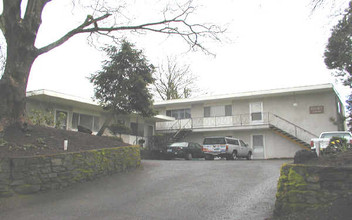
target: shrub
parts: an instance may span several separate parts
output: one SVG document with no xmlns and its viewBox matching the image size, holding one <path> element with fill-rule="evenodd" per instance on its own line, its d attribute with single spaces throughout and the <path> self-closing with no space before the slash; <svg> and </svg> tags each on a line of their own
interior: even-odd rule
<svg viewBox="0 0 352 220">
<path fill-rule="evenodd" d="M 306 163 L 311 160 L 315 158 L 317 158 L 317 154 L 314 152 L 309 151 L 305 150 L 300 150 L 295 153 L 294 160 L 294 164 L 302 164 Z"/>
<path fill-rule="evenodd" d="M 30 112 L 28 117 L 31 122 L 35 125 L 46 126 L 54 126 L 54 114 L 50 111 L 45 112 L 38 110 L 32 109 Z"/>
<path fill-rule="evenodd" d="M 339 152 L 344 152 L 350 149 L 350 144 L 348 144 L 346 139 L 345 138 L 337 137 L 332 137 L 329 142 L 329 144 L 325 150 L 324 149 L 323 154 L 335 154 Z"/>
<path fill-rule="evenodd" d="M 152 143 L 150 147 L 151 148 L 154 150 L 156 150 L 165 151 L 170 141 L 170 135 L 166 134 L 158 134 L 153 136 L 152 135 L 151 142 Z"/>
<path fill-rule="evenodd" d="M 138 144 L 142 146 L 145 142 L 145 140 L 143 139 L 139 139 L 138 142 Z"/>
</svg>

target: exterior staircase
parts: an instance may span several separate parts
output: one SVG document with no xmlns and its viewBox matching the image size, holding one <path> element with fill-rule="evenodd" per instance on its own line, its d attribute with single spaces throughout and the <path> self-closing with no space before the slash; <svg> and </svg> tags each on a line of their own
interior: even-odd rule
<svg viewBox="0 0 352 220">
<path fill-rule="evenodd" d="M 184 139 L 187 135 L 191 133 L 193 131 L 190 129 L 179 129 L 172 137 L 170 140 L 172 142 L 178 142 Z"/>
<path fill-rule="evenodd" d="M 270 113 L 268 117 L 268 121 L 269 127 L 273 132 L 286 139 L 296 144 L 302 148 L 310 151 L 311 149 L 310 144 L 310 140 L 313 138 L 317 138 L 318 136 L 285 119 L 275 114 Z"/>
<path fill-rule="evenodd" d="M 286 139 L 292 142 L 293 142 L 298 145 L 302 148 L 310 151 L 310 144 L 287 132 L 273 125 L 269 125 L 269 128 L 274 131 L 273 132 Z"/>
<path fill-rule="evenodd" d="M 218 117 L 221 120 L 217 121 L 217 117 L 214 117 L 213 120 L 207 120 L 206 124 L 207 128 L 214 128 L 227 126 L 229 127 L 253 126 L 258 125 L 263 125 L 267 126 L 276 134 L 296 144 L 302 148 L 310 151 L 310 142 L 312 138 L 317 138 L 318 136 L 307 130 L 273 113 L 268 112 L 262 114 L 262 121 L 254 124 L 252 123 L 250 114 L 242 114 L 224 118 Z M 204 118 L 191 118 L 188 120 L 177 120 L 170 126 L 163 130 L 167 137 L 167 143 L 169 144 L 175 142 L 183 141 L 185 137 L 191 133 L 195 129 L 199 129 L 203 128 Z"/>
</svg>

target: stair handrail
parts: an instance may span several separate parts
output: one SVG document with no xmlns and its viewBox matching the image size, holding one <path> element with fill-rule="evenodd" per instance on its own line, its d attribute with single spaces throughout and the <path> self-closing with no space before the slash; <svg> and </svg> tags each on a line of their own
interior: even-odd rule
<svg viewBox="0 0 352 220">
<path fill-rule="evenodd" d="M 175 123 L 173 125 L 172 123 L 172 127 L 171 125 L 169 129 L 170 131 L 173 130 L 175 129 L 173 128 L 176 124 L 180 124 L 180 120 L 176 119 Z M 177 129 L 178 129 L 178 128 L 177 127 Z"/>
<path fill-rule="evenodd" d="M 318 137 L 318 136 L 307 130 L 277 115 L 272 113 L 269 113 L 268 116 L 268 122 L 269 124 L 278 128 L 284 131 L 289 133 L 295 137 L 309 144 L 310 139 Z M 274 124 L 272 120 L 270 119 L 270 115 L 274 116 L 275 118 L 281 120 L 277 122 L 279 122 L 282 121 L 291 126 L 293 126 L 294 130 L 294 134 L 285 128 L 284 127 L 286 126 L 279 126 L 279 124 Z M 297 131 L 301 131 L 302 132 L 297 132 Z M 308 133 L 308 136 L 305 136 L 307 135 Z M 305 133 L 306 135 L 304 135 Z"/>
<path fill-rule="evenodd" d="M 188 123 L 192 121 L 192 118 L 189 118 L 188 122 L 183 125 L 183 127 L 179 128 L 175 134 L 173 135 L 174 139 L 186 126 L 186 125 L 190 124 Z M 179 119 L 178 121 L 180 121 Z M 192 126 L 192 123 L 191 124 Z"/>
<path fill-rule="evenodd" d="M 319 137 L 319 136 L 314 134 L 309 131 L 308 131 L 305 129 L 285 119 L 275 114 L 271 113 L 271 114 L 280 119 L 292 125 L 297 128 L 298 128 L 311 135 L 315 137 Z"/>
</svg>

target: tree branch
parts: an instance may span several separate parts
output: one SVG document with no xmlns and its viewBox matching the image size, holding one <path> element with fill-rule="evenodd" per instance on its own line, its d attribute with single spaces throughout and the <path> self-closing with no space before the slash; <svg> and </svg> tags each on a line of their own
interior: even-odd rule
<svg viewBox="0 0 352 220">
<path fill-rule="evenodd" d="M 20 20 L 20 16 L 21 12 L 20 10 L 21 0 L 3 0 L 3 12 L 0 19 L 0 27 L 4 35 L 6 36 L 6 27 L 7 21 L 13 21 Z"/>
<path fill-rule="evenodd" d="M 79 26 L 69 32 L 58 40 L 38 50 L 38 55 L 45 53 L 59 46 L 75 35 L 82 33 L 93 33 L 101 35 L 109 36 L 110 32 L 116 32 L 125 30 L 128 31 L 136 31 L 140 30 L 166 34 L 169 35 L 177 35 L 183 38 L 189 45 L 191 49 L 198 48 L 209 54 L 210 52 L 199 43 L 199 37 L 210 37 L 216 40 L 220 39 L 216 36 L 226 31 L 217 26 L 213 25 L 208 26 L 200 24 L 191 24 L 187 22 L 188 16 L 194 11 L 194 7 L 187 5 L 188 6 L 184 9 L 177 15 L 169 19 L 168 20 L 164 14 L 164 19 L 160 21 L 141 24 L 140 25 L 120 26 L 104 27 L 100 22 L 108 18 L 111 14 L 106 14 L 97 18 L 93 18 L 93 16 L 88 15 L 86 20 Z"/>
<path fill-rule="evenodd" d="M 39 49 L 38 50 L 38 56 L 51 50 L 61 45 L 75 35 L 81 33 L 93 32 L 97 32 L 99 28 L 94 28 L 90 30 L 92 31 L 86 31 L 84 28 L 96 23 L 109 17 L 112 14 L 106 14 L 104 15 L 99 17 L 95 19 L 90 15 L 88 15 L 86 19 L 81 25 L 74 29 L 70 31 L 58 40 L 46 46 Z"/>
</svg>

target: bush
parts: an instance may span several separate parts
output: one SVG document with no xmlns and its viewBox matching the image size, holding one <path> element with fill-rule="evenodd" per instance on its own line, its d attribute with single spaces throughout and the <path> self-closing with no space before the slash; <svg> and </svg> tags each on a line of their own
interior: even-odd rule
<svg viewBox="0 0 352 220">
<path fill-rule="evenodd" d="M 35 125 L 44 126 L 54 126 L 54 114 L 50 111 L 45 112 L 38 110 L 32 109 L 29 114 L 28 117 L 31 122 Z"/>
<path fill-rule="evenodd" d="M 345 152 L 350 149 L 350 144 L 348 144 L 346 139 L 345 138 L 337 137 L 332 137 L 329 142 L 329 144 L 325 150 L 322 153 L 326 155 L 327 154 L 335 154 L 341 152 Z"/>
<path fill-rule="evenodd" d="M 317 154 L 314 152 L 313 152 L 306 150 L 300 150 L 295 153 L 294 160 L 294 164 L 303 164 L 315 158 L 317 158 Z"/>
<path fill-rule="evenodd" d="M 152 136 L 151 141 L 151 144 L 150 148 L 154 150 L 162 151 L 166 151 L 167 145 L 169 144 L 170 140 L 170 135 L 166 134 L 159 134 Z"/>
<path fill-rule="evenodd" d="M 139 145 L 143 145 L 145 142 L 145 140 L 143 139 L 139 139 L 138 142 Z"/>
</svg>

